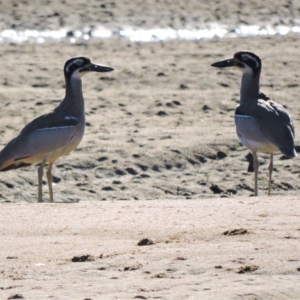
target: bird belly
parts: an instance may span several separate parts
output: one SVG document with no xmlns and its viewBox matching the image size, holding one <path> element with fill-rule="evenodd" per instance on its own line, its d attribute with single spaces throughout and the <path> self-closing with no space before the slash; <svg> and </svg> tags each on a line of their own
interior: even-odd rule
<svg viewBox="0 0 300 300">
<path fill-rule="evenodd" d="M 249 140 L 240 135 L 238 135 L 240 142 L 247 148 L 252 151 L 259 152 L 274 153 L 279 151 L 279 149 L 274 145 L 270 143 L 266 143 Z"/>
<path fill-rule="evenodd" d="M 79 144 L 81 140 L 77 139 L 74 143 L 67 145 L 67 147 L 65 147 L 57 149 L 51 153 L 47 160 L 49 162 L 53 162 L 58 159 L 58 158 L 67 154 L 74 150 Z"/>
<path fill-rule="evenodd" d="M 265 152 L 270 153 L 274 153 L 280 151 L 277 146 L 269 142 L 267 138 L 264 134 L 259 125 L 253 117 L 244 115 L 235 115 L 235 121 L 237 134 L 241 142 L 244 146 L 252 151 Z"/>
<path fill-rule="evenodd" d="M 78 129 L 73 136 L 71 136 L 69 140 L 66 144 L 66 145 L 53 151 L 50 155 L 47 160 L 49 162 L 53 162 L 58 159 L 58 158 L 67 154 L 74 150 L 79 144 L 81 141 L 83 137 L 84 132 L 84 128 L 78 128 Z"/>
</svg>

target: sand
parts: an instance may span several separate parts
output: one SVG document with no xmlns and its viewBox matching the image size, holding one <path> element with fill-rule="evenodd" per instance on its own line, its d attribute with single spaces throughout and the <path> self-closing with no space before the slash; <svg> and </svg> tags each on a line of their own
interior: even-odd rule
<svg viewBox="0 0 300 300">
<path fill-rule="evenodd" d="M 260 154 L 259 197 L 253 197 L 253 173 L 248 171 L 248 150 L 240 145 L 235 132 L 233 114 L 239 99 L 240 73 L 235 69 L 219 70 L 209 67 L 212 62 L 231 57 L 237 50 L 248 49 L 258 54 L 263 60 L 261 90 L 290 110 L 296 129 L 296 150 L 299 151 L 299 34 L 290 34 L 285 36 L 257 37 L 192 41 L 177 40 L 161 42 L 135 43 L 123 38 L 92 39 L 87 42 L 56 42 L 15 44 L 1 43 L 0 142 L 1 148 L 32 119 L 53 109 L 64 96 L 63 64 L 70 57 L 81 55 L 89 57 L 93 62 L 108 65 L 116 69 L 108 74 L 89 74 L 83 78 L 87 125 L 84 139 L 75 151 L 57 161 L 54 168 L 54 204 L 37 203 L 37 167 L 0 173 L 0 235 L 0 299 L 83 299 L 300 299 L 299 269 L 299 166 L 298 159 L 287 160 L 280 153 L 275 156 L 271 198 L 267 196 L 269 154 Z M 279 1 L 254 2 L 242 5 L 232 1 L 212 5 L 192 0 L 186 5 L 180 1 L 101 2 L 91 1 L 87 6 L 84 1 L 45 1 L 45 5 L 2 1 L 2 28 L 54 29 L 64 25 L 73 30 L 83 25 L 91 26 L 100 23 L 118 29 L 123 23 L 148 28 L 170 26 L 176 29 L 187 24 L 212 21 L 258 23 L 268 18 L 271 24 L 290 24 L 297 16 L 299 3 L 284 5 Z M 148 239 L 151 245 L 137 246 L 142 239 Z M 45 180 L 43 199 L 48 200 L 47 184 Z"/>
<path fill-rule="evenodd" d="M 87 201 L 70 204 L 41 204 L 23 203 L 2 205 L 1 240 L 1 280 L 0 289 L 3 298 L 20 293 L 25 299 L 298 299 L 300 294 L 299 279 L 299 202 L 297 197 L 262 197 L 256 198 L 240 197 L 224 199 L 219 198 L 178 201 L 164 199 L 149 201 Z M 146 239 L 154 244 L 139 246 L 139 242 Z"/>
</svg>

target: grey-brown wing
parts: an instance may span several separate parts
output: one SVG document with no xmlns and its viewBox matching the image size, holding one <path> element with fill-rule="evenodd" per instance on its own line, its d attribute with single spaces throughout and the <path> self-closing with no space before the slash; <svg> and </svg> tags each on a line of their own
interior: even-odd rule
<svg viewBox="0 0 300 300">
<path fill-rule="evenodd" d="M 236 129 L 238 136 L 249 141 L 251 141 L 259 143 L 264 143 L 268 142 L 264 133 L 261 129 L 259 124 L 254 117 L 253 117 L 249 115 L 242 115 L 236 114 L 235 117 L 235 121 Z"/>
<path fill-rule="evenodd" d="M 290 157 L 295 157 L 296 153 L 294 147 L 294 136 L 295 138 L 294 127 L 291 118 L 287 110 L 277 103 L 271 100 L 268 101 L 260 100 L 259 99 L 258 104 L 252 114 L 258 123 L 262 133 L 263 133 L 267 141 L 277 146 L 281 151 L 281 152 Z"/>
<path fill-rule="evenodd" d="M 75 118 L 64 119 L 66 118 L 51 120 L 47 114 L 36 119 L 25 127 L 18 136 L 9 142 L 0 153 L 0 169 L 7 161 L 17 161 L 27 157 L 31 157 L 56 150 L 57 149 L 65 147 L 72 141 L 78 129 L 78 120 Z"/>
</svg>

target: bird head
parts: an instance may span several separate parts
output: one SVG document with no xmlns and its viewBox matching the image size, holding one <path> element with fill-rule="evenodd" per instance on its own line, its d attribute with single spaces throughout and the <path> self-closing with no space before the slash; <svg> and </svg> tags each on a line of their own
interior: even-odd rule
<svg viewBox="0 0 300 300">
<path fill-rule="evenodd" d="M 235 53 L 233 58 L 221 61 L 211 64 L 211 66 L 219 68 L 230 67 L 236 67 L 244 72 L 250 72 L 255 76 L 261 69 L 261 59 L 255 54 L 251 52 L 247 51 L 240 51 Z"/>
<path fill-rule="evenodd" d="M 66 77 L 70 78 L 73 76 L 77 77 L 81 77 L 86 74 L 90 72 L 109 72 L 115 70 L 112 68 L 107 66 L 95 64 L 91 63 L 90 59 L 85 57 L 77 57 L 67 60 L 64 67 L 64 72 Z"/>
</svg>

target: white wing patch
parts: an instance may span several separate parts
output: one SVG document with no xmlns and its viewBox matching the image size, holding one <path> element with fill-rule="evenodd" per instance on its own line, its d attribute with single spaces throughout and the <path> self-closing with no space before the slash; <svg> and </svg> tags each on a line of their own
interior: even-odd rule
<svg viewBox="0 0 300 300">
<path fill-rule="evenodd" d="M 79 122 L 78 118 L 73 116 L 65 116 L 64 118 L 65 122 L 59 122 L 56 124 L 54 124 L 55 126 L 41 128 L 35 129 L 38 131 L 43 131 L 56 130 L 60 129 L 73 128 L 77 126 Z"/>
<path fill-rule="evenodd" d="M 247 115 L 243 115 L 235 114 L 235 117 L 248 119 L 249 119 L 249 120 L 254 118 Z"/>
<path fill-rule="evenodd" d="M 68 120 L 74 120 L 78 121 L 78 118 L 77 118 L 73 116 L 65 116 L 65 119 Z"/>
<path fill-rule="evenodd" d="M 69 128 L 73 128 L 76 126 L 72 126 L 68 125 L 69 126 L 60 126 L 56 127 L 42 128 L 37 129 L 37 131 L 46 131 L 53 130 L 64 129 Z"/>
</svg>

